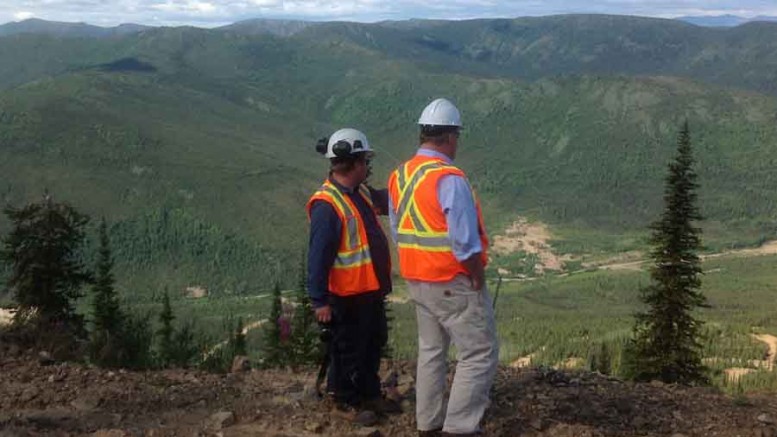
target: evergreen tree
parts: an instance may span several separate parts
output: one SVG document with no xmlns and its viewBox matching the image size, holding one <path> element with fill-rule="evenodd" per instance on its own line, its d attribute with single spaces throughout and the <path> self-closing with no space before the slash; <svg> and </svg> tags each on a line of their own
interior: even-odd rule
<svg viewBox="0 0 777 437">
<path fill-rule="evenodd" d="M 91 344 L 91 356 L 96 363 L 102 366 L 121 366 L 122 355 L 121 351 L 123 318 L 114 286 L 114 279 L 112 271 L 113 263 L 105 219 L 102 219 L 99 229 L 99 241 L 98 258 L 95 273 L 95 279 L 92 287 L 93 295 L 93 326 Z"/>
<path fill-rule="evenodd" d="M 608 375 L 612 373 L 612 354 L 606 342 L 603 342 L 596 345 L 589 351 L 588 362 L 588 369 L 597 372 Z"/>
<path fill-rule="evenodd" d="M 141 370 L 151 368 L 154 364 L 154 358 L 152 353 L 153 333 L 151 325 L 148 316 L 140 316 L 129 314 L 124 316 L 121 332 L 121 346 L 123 355 L 121 362 L 122 367 Z"/>
<path fill-rule="evenodd" d="M 197 356 L 199 348 L 195 338 L 194 330 L 192 326 L 191 322 L 187 322 L 178 329 L 174 331 L 172 344 L 171 363 L 178 367 L 189 367 Z"/>
<path fill-rule="evenodd" d="M 47 193 L 42 201 L 29 204 L 19 209 L 7 207 L 4 211 L 13 226 L 0 251 L 0 259 L 8 263 L 10 267 L 10 276 L 7 281 L 8 288 L 13 291 L 19 309 L 15 317 L 16 322 L 27 320 L 34 314 L 42 332 L 65 333 L 83 338 L 86 334 L 82 318 L 74 311 L 74 303 L 82 294 L 82 287 L 92 279 L 79 256 L 79 251 L 84 239 L 84 228 L 89 219 L 66 203 L 56 203 Z"/>
<path fill-rule="evenodd" d="M 161 367 L 166 367 L 172 364 L 175 360 L 174 329 L 173 324 L 175 317 L 170 302 L 169 294 L 166 290 L 162 297 L 162 310 L 159 316 L 160 327 L 157 333 L 159 341 L 158 350 Z"/>
<path fill-rule="evenodd" d="M 244 332 L 244 325 L 242 317 L 238 318 L 236 327 L 234 333 L 234 347 L 233 345 L 234 352 L 233 356 L 246 356 L 247 354 L 246 336 Z"/>
<path fill-rule="evenodd" d="M 263 346 L 264 364 L 268 366 L 279 366 L 285 363 L 283 347 L 281 340 L 281 331 L 279 323 L 282 316 L 282 301 L 280 285 L 276 282 L 273 290 L 271 310 L 264 329 L 263 330 Z"/>
<path fill-rule="evenodd" d="M 701 219 L 696 203 L 696 175 L 693 168 L 694 160 L 687 121 L 678 136 L 676 158 L 670 163 L 664 194 L 665 209 L 660 219 L 651 225 L 652 233 L 651 237 L 653 266 L 650 271 L 651 284 L 641 291 L 641 300 L 648 306 L 647 311 L 637 314 L 633 340 L 627 349 L 629 353 L 627 375 L 639 380 L 657 379 L 670 383 L 699 384 L 707 382 L 701 361 L 699 337 L 702 322 L 693 317 L 692 310 L 705 306 L 705 299 L 699 290 L 701 269 L 697 252 L 700 247 L 700 230 L 692 224 Z"/>
<path fill-rule="evenodd" d="M 291 343 L 292 359 L 293 364 L 313 364 L 319 361 L 320 350 L 319 345 L 319 333 L 310 297 L 307 292 L 306 258 L 304 252 L 300 262 L 298 280 L 295 292 L 295 310 L 293 318 Z"/>
</svg>

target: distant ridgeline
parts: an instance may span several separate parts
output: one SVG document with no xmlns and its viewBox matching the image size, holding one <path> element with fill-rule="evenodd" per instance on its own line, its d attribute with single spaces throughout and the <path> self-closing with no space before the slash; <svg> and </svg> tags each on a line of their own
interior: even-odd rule
<svg viewBox="0 0 777 437">
<path fill-rule="evenodd" d="M 156 68 L 151 64 L 140 61 L 135 58 L 124 58 L 116 61 L 104 64 L 99 67 L 104 71 L 111 72 L 155 72 Z"/>
<path fill-rule="evenodd" d="M 271 288 L 275 280 L 288 287 L 296 280 L 297 262 L 306 242 L 305 200 L 327 173 L 326 161 L 313 151 L 314 140 L 346 125 L 363 129 L 378 152 L 373 183 L 381 187 L 390 169 L 413 152 L 417 139 L 415 119 L 431 97 L 448 96 L 461 107 L 466 127 L 457 159 L 484 199 L 492 233 L 521 215 L 549 222 L 571 244 L 588 235 L 585 250 L 601 249 L 603 242 L 642 232 L 660 211 L 662 179 L 681 122 L 688 118 L 697 158 L 707 246 L 752 244 L 777 235 L 777 32 L 776 23 L 751 23 L 728 29 L 704 28 L 673 20 L 594 15 L 573 15 L 509 20 L 410 21 L 369 24 L 249 21 L 218 29 L 125 27 L 110 29 L 36 21 L 0 25 L 0 60 L 0 97 L 0 200 L 17 205 L 38 198 L 45 189 L 92 216 L 109 218 L 119 274 L 143 287 L 201 285 L 217 293 L 253 293 Z M 1 218 L 0 229 L 5 234 L 9 224 Z"/>
</svg>

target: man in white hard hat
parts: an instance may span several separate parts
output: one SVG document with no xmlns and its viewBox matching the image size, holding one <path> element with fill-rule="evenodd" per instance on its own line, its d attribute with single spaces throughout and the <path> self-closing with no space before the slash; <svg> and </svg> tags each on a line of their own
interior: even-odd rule
<svg viewBox="0 0 777 437">
<path fill-rule="evenodd" d="M 416 306 L 419 346 L 416 385 L 416 414 L 419 436 L 476 435 L 481 431 L 480 422 L 489 403 L 489 393 L 498 363 L 498 346 L 492 302 L 486 287 L 484 272 L 488 242 L 479 203 L 464 173 L 453 165 L 461 127 L 461 118 L 458 109 L 447 99 L 436 99 L 425 108 L 418 122 L 420 126 L 420 147 L 415 156 L 393 172 L 389 180 L 389 213 L 393 237 L 397 243 L 401 276 L 407 281 L 409 293 Z M 447 373 L 447 353 L 451 341 L 456 345 L 458 362 L 446 412 L 443 398 Z"/>
<path fill-rule="evenodd" d="M 331 336 L 327 390 L 332 395 L 336 406 L 332 414 L 366 426 L 371 426 L 377 419 L 375 410 L 388 406 L 381 398 L 381 388 L 378 374 L 382 349 L 387 340 L 387 324 L 383 297 L 391 291 L 390 256 L 387 240 L 377 218 L 377 214 L 387 214 L 387 190 L 375 190 L 364 185 L 370 171 L 369 162 L 373 152 L 365 135 L 356 129 L 340 129 L 317 145 L 317 151 L 330 159 L 330 171 L 328 177 L 307 203 L 307 210 L 310 221 L 310 235 L 308 255 L 308 290 L 318 323 L 330 325 Z"/>
</svg>

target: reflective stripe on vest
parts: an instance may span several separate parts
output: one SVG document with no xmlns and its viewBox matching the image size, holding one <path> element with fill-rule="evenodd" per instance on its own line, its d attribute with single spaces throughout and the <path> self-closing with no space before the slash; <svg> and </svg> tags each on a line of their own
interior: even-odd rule
<svg viewBox="0 0 777 437">
<path fill-rule="evenodd" d="M 468 274 L 466 268 L 455 257 L 448 231 L 447 220 L 438 199 L 436 187 L 440 178 L 450 175 L 465 176 L 461 170 L 439 159 L 418 155 L 394 171 L 389 181 L 389 191 L 397 220 L 397 238 L 400 272 L 405 279 L 433 282 L 449 281 L 459 274 Z M 484 228 L 479 204 L 473 191 L 473 198 L 478 215 L 478 230 L 483 248 L 481 259 L 485 265 L 487 258 L 486 250 L 488 243 Z"/>
<path fill-rule="evenodd" d="M 312 203 L 317 200 L 323 200 L 333 206 L 342 222 L 342 230 L 341 239 L 336 258 L 329 274 L 329 288 L 332 293 L 343 296 L 378 290 L 380 286 L 374 271 L 364 222 L 358 210 L 347 197 L 342 194 L 328 179 L 311 198 L 307 207 L 309 216 Z M 360 186 L 359 193 L 372 209 L 373 205 L 368 187 Z"/>
<path fill-rule="evenodd" d="M 338 255 L 335 261 L 333 268 L 346 268 L 357 267 L 369 262 L 371 262 L 371 258 L 367 241 L 362 242 L 359 235 L 358 211 L 355 211 L 344 198 L 337 188 L 327 182 L 325 185 L 321 187 L 321 191 L 327 193 L 332 199 L 339 210 L 346 219 L 345 225 L 347 231 L 343 236 L 345 240 L 345 250 L 338 251 Z M 365 198 L 371 206 L 369 194 Z M 360 194 L 364 197 L 364 192 L 360 190 Z"/>
<path fill-rule="evenodd" d="M 434 172 L 456 168 L 445 165 L 438 161 L 430 161 L 418 166 L 412 174 L 408 174 L 408 167 L 407 162 L 399 168 L 397 180 L 399 192 L 398 206 L 395 211 L 401 225 L 407 217 L 413 224 L 413 230 L 398 228 L 397 242 L 399 247 L 410 247 L 430 251 L 440 252 L 453 251 L 448 235 L 447 230 L 434 232 L 423 217 L 419 214 L 415 203 L 414 190 L 428 175 Z"/>
</svg>

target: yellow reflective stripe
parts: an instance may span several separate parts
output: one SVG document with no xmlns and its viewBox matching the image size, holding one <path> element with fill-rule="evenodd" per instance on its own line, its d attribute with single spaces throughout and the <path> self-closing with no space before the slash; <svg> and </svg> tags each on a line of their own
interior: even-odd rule
<svg viewBox="0 0 777 437">
<path fill-rule="evenodd" d="M 428 232 L 431 228 L 423 215 L 418 214 L 416 200 L 412 195 L 415 189 L 419 184 L 425 180 L 425 178 L 435 171 L 442 170 L 444 167 L 438 167 L 440 168 L 430 169 L 430 171 L 424 173 L 420 178 L 414 185 L 413 189 L 410 194 L 411 198 L 410 202 L 412 207 L 416 208 L 415 211 L 417 215 L 417 218 L 420 222 L 421 226 L 416 228 L 417 231 L 422 232 Z"/>
<path fill-rule="evenodd" d="M 347 230 L 345 237 L 346 239 L 346 247 L 352 250 L 357 249 L 363 246 L 358 230 L 357 218 L 354 211 L 336 188 L 331 186 L 325 186 L 324 191 L 330 195 L 341 210 L 345 217 L 346 221 L 345 225 Z"/>
<path fill-rule="evenodd" d="M 343 197 L 341 193 L 334 187 L 329 186 L 325 186 L 323 191 L 331 195 L 341 208 L 341 212 L 351 216 L 355 215 L 355 213 L 350 207 L 347 202 Z"/>
<path fill-rule="evenodd" d="M 407 177 L 406 172 L 408 165 L 406 162 L 395 171 L 397 175 L 397 186 L 398 196 L 396 200 L 395 208 L 395 212 L 398 220 L 397 223 L 400 228 L 402 223 L 402 218 L 404 214 L 400 209 L 401 203 L 402 205 L 403 194 L 406 187 L 406 181 Z"/>
<path fill-rule="evenodd" d="M 411 175 L 407 175 L 407 163 L 399 170 L 399 174 L 405 176 L 404 180 L 399 180 L 400 190 L 397 213 L 400 225 L 409 218 L 414 229 L 398 229 L 398 247 L 408 249 L 415 249 L 433 252 L 449 252 L 453 250 L 447 232 L 431 231 L 432 228 L 418 210 L 418 206 L 415 197 L 413 196 L 415 188 L 419 185 L 428 177 L 438 171 L 444 170 L 452 167 L 436 161 L 432 161 L 427 163 L 419 165 Z"/>
<path fill-rule="evenodd" d="M 432 231 L 427 231 L 421 232 L 409 230 L 399 230 L 398 234 L 407 235 L 412 235 L 427 238 L 448 238 L 448 234 L 447 231 L 438 232 Z"/>
<path fill-rule="evenodd" d="M 407 244 L 431 248 L 446 248 L 450 249 L 451 247 L 450 241 L 447 234 L 443 233 L 438 233 L 435 235 L 419 235 L 412 233 L 408 233 L 404 233 L 398 234 L 397 239 L 399 244 Z"/>
<path fill-rule="evenodd" d="M 412 188 L 414 189 L 418 182 L 417 178 L 420 178 L 426 170 L 435 167 L 442 165 L 437 161 L 430 161 L 420 165 L 413 171 L 412 176 L 408 176 L 409 181 L 406 182 L 404 186 L 400 187 L 399 200 L 400 206 L 406 197 L 406 193 L 408 189 Z M 407 163 L 403 167 L 403 171 L 407 173 Z M 420 172 L 421 176 L 418 176 Z"/>
<path fill-rule="evenodd" d="M 451 252 L 452 248 L 447 232 L 432 232 L 416 233 L 405 231 L 398 233 L 397 238 L 398 247 L 415 249 L 432 252 Z"/>
<path fill-rule="evenodd" d="M 371 209 L 374 208 L 374 207 L 371 195 L 369 188 L 362 184 L 362 185 L 359 186 L 359 191 L 360 193 Z"/>
<path fill-rule="evenodd" d="M 419 232 L 427 232 L 431 227 L 423 216 L 424 215 L 418 214 L 416 201 L 413 195 L 415 188 L 425 180 L 429 176 L 435 172 L 440 171 L 451 167 L 435 161 L 428 165 L 420 165 L 413 174 L 412 179 L 405 192 L 405 196 L 409 196 L 409 200 L 405 197 L 400 197 L 400 208 L 397 215 L 400 217 L 398 223 L 403 223 L 408 214 L 415 213 L 415 217 L 411 215 L 414 225 Z M 406 204 L 402 205 L 403 201 Z"/>
<path fill-rule="evenodd" d="M 430 162 L 419 165 L 413 173 L 412 176 L 405 186 L 401 188 L 398 198 L 398 203 L 397 214 L 399 218 L 399 223 L 402 223 L 405 219 L 408 211 L 408 207 L 411 202 L 413 202 L 413 197 L 412 195 L 416 186 L 423 180 L 428 170 L 431 170 L 441 165 L 436 161 L 430 161 Z M 405 168 L 408 166 L 405 163 Z"/>
<path fill-rule="evenodd" d="M 449 247 L 438 247 L 424 246 L 416 244 L 406 243 L 398 243 L 397 246 L 402 249 L 414 249 L 421 250 L 427 252 L 449 253 L 453 250 Z"/>
<path fill-rule="evenodd" d="M 406 183 L 407 177 L 406 173 L 407 167 L 407 163 L 403 164 L 400 168 L 396 170 L 397 176 L 398 186 L 400 193 L 404 188 Z"/>
<path fill-rule="evenodd" d="M 425 232 L 429 230 L 423 223 L 416 209 L 416 205 L 413 200 L 408 207 L 407 216 L 409 216 L 411 220 L 416 231 Z"/>
<path fill-rule="evenodd" d="M 338 253 L 334 264 L 334 268 L 350 268 L 367 264 L 371 262 L 371 256 L 367 247 L 360 250 L 349 255 L 342 253 Z"/>
<path fill-rule="evenodd" d="M 356 211 L 351 207 L 346 199 L 343 195 L 337 188 L 327 181 L 321 187 L 316 195 L 319 195 L 330 199 L 332 204 L 346 220 L 344 224 L 345 230 L 344 234 L 346 251 L 339 249 L 332 268 L 340 270 L 358 268 L 372 263 L 371 255 L 366 241 L 362 241 L 361 235 L 359 231 L 359 225 Z M 364 189 L 369 190 L 365 187 L 359 187 L 360 194 L 371 204 L 371 199 L 369 195 L 369 191 L 365 194 Z"/>
<path fill-rule="evenodd" d="M 353 269 L 362 267 L 366 265 L 370 265 L 372 262 L 371 258 L 357 263 L 347 264 L 340 264 L 337 262 L 333 263 L 332 269 L 344 270 L 349 269 Z"/>
</svg>

